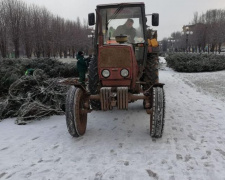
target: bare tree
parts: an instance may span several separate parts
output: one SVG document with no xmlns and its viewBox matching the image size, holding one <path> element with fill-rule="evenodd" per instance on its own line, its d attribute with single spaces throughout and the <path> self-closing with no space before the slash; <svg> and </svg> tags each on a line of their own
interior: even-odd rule
<svg viewBox="0 0 225 180">
<path fill-rule="evenodd" d="M 204 51 L 204 48 L 206 44 L 206 34 L 207 26 L 202 23 L 196 23 L 193 27 L 192 31 L 193 33 L 190 37 L 191 44 L 193 48 L 193 49 L 197 51 L 198 49 L 198 52 Z"/>
<path fill-rule="evenodd" d="M 177 51 L 181 51 L 183 47 L 184 48 L 185 47 L 185 43 L 181 37 L 182 37 L 182 36 L 181 32 L 178 31 L 173 33 L 172 32 L 171 36 L 173 40 L 173 46 L 176 52 Z"/>
<path fill-rule="evenodd" d="M 225 12 L 224 10 L 220 10 L 214 9 L 213 10 L 209 10 L 204 14 L 200 17 L 199 22 L 204 24 L 205 26 L 206 32 L 205 38 L 206 36 L 206 43 L 211 46 L 211 51 L 218 50 L 220 49 L 222 43 L 224 43 L 225 39 L 225 35 L 224 31 L 225 25 Z"/>
<path fill-rule="evenodd" d="M 162 51 L 165 52 L 167 51 L 168 47 L 168 39 L 166 38 L 165 37 L 162 41 Z"/>
<path fill-rule="evenodd" d="M 175 32 L 171 34 L 171 37 L 175 40 L 175 44 L 173 44 L 179 48 L 177 49 L 184 49 L 188 44 L 188 47 L 192 47 L 193 51 L 197 51 L 198 48 L 198 52 L 205 51 L 205 49 L 208 45 L 208 51 L 214 52 L 215 50 L 219 52 L 220 52 L 221 46 L 225 41 L 225 10 L 217 9 L 212 9 L 214 10 L 209 10 L 199 16 L 197 12 L 195 13 L 193 18 L 192 25 L 187 25 L 187 27 L 191 27 L 188 29 L 194 33 L 190 35 L 188 35 L 183 29 L 183 35 L 180 33 Z M 188 37 L 188 42 L 187 40 Z"/>
<path fill-rule="evenodd" d="M 33 50 L 33 36 L 34 32 L 33 29 L 32 12 L 32 8 L 28 7 L 24 13 L 24 18 L 22 20 L 22 38 L 26 54 L 28 58 L 31 58 Z"/>
<path fill-rule="evenodd" d="M 6 9 L 4 8 L 4 4 L 1 0 L 0 3 L 0 51 L 3 58 L 6 58 L 7 56 L 7 51 L 8 41 L 9 41 L 8 39 L 9 37 L 7 33 L 8 31 L 8 25 L 7 23 L 8 21 Z"/>
<path fill-rule="evenodd" d="M 88 33 L 90 33 L 86 21 L 84 21 L 84 26 L 80 21 L 79 16 L 76 21 L 66 20 L 57 16 L 55 16 L 51 13 L 45 8 L 34 5 L 28 6 L 23 2 L 19 0 L 0 0 L 0 51 L 2 56 L 5 57 L 7 56 L 7 50 L 12 51 L 10 48 L 12 42 L 14 48 L 12 50 L 15 51 L 15 57 L 18 58 L 20 54 L 20 51 L 24 51 L 29 59 L 33 55 L 40 57 L 48 57 L 60 55 L 61 58 L 63 54 L 66 58 L 68 53 L 74 57 L 75 52 L 79 50 L 87 50 L 91 44 L 88 38 Z"/>
<path fill-rule="evenodd" d="M 19 58 L 20 50 L 21 30 L 22 26 L 22 20 L 24 17 L 25 5 L 26 4 L 21 1 L 15 0 L 3 0 L 3 7 L 6 8 L 6 13 L 9 21 L 9 25 L 11 36 L 12 41 L 14 46 L 15 53 L 15 57 L 18 58 Z"/>
</svg>

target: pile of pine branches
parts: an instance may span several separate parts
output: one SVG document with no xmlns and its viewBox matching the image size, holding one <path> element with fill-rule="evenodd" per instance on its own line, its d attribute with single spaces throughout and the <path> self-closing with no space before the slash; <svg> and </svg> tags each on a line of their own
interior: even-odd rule
<svg viewBox="0 0 225 180">
<path fill-rule="evenodd" d="M 63 78 L 72 77 L 77 77 L 78 75 L 75 64 L 69 64 L 63 63 L 57 60 L 49 58 L 41 58 L 39 59 L 0 59 L 0 97 L 5 95 L 8 94 L 8 90 L 11 84 L 25 74 L 25 71 L 29 68 L 36 70 L 34 69 L 39 69 L 43 70 L 46 75 L 50 78 L 63 77 Z"/>
<path fill-rule="evenodd" d="M 23 124 L 31 120 L 35 119 L 39 119 L 46 116 L 63 114 L 65 109 L 65 99 L 68 88 L 67 86 L 58 83 L 59 78 L 50 78 L 41 70 L 37 69 L 34 72 L 33 76 L 23 76 L 10 85 L 8 96 L 0 104 L 1 108 L 0 117 L 3 119 L 10 117 L 17 117 L 16 124 Z"/>
<path fill-rule="evenodd" d="M 50 59 L 28 60 L 14 60 L 8 59 L 0 62 L 0 119 L 3 119 L 11 117 L 17 117 L 16 124 L 24 124 L 34 119 L 39 119 L 46 116 L 64 114 L 65 106 L 65 100 L 68 87 L 65 85 L 58 83 L 60 78 L 74 77 L 78 75 L 76 69 L 75 65 L 69 64 L 64 64 L 58 61 Z M 33 75 L 24 75 L 27 68 L 35 69 Z"/>
</svg>

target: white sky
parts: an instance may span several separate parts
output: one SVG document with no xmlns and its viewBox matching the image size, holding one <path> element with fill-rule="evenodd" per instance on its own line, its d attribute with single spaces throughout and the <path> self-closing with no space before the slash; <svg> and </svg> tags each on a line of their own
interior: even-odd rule
<svg viewBox="0 0 225 180">
<path fill-rule="evenodd" d="M 159 13 L 160 19 L 159 27 L 152 28 L 158 30 L 158 36 L 160 40 L 165 37 L 169 37 L 173 31 L 182 31 L 182 26 L 188 24 L 192 21 L 194 13 L 196 11 L 200 14 L 204 13 L 210 9 L 225 9 L 225 0 L 153 0 L 143 0 L 139 2 L 145 2 L 146 8 L 146 14 L 155 13 Z M 95 12 L 95 8 L 97 4 L 115 3 L 128 2 L 138 2 L 137 0 L 120 1 L 110 0 L 66 0 L 22 0 L 29 3 L 33 3 L 37 5 L 44 6 L 51 12 L 60 16 L 61 17 L 72 20 L 76 20 L 79 15 L 81 22 L 84 18 L 87 20 L 88 13 Z M 149 18 L 148 25 L 151 25 Z"/>
</svg>

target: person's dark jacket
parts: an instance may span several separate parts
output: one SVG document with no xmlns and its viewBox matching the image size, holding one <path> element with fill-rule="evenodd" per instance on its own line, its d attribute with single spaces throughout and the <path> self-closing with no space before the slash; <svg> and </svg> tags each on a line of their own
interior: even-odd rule
<svg viewBox="0 0 225 180">
<path fill-rule="evenodd" d="M 87 68 L 86 62 L 85 61 L 83 55 L 77 55 L 77 61 L 78 59 L 77 63 L 77 67 L 78 71 L 81 71 L 86 72 Z"/>
<path fill-rule="evenodd" d="M 29 67 L 25 73 L 25 75 L 33 75 L 34 69 L 30 68 Z"/>
<path fill-rule="evenodd" d="M 126 35 L 131 36 L 127 39 L 129 40 L 127 41 L 134 42 L 134 37 L 136 36 L 136 32 L 135 28 L 131 27 L 130 29 L 128 28 L 127 27 L 125 23 L 124 25 L 122 25 L 118 26 L 113 35 L 116 36 L 118 36 L 122 34 L 122 35 Z"/>
<path fill-rule="evenodd" d="M 89 67 L 89 63 L 90 63 L 92 56 L 91 58 L 91 54 L 89 57 L 85 59 L 87 66 L 88 67 Z"/>
</svg>

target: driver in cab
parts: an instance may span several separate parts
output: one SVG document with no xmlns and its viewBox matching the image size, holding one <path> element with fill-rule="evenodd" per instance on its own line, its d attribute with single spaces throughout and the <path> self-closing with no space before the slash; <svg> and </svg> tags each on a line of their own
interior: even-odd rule
<svg viewBox="0 0 225 180">
<path fill-rule="evenodd" d="M 133 29 L 133 23 L 134 23 L 133 19 L 127 19 L 127 22 L 126 20 L 125 24 L 118 26 L 113 35 L 116 36 L 118 36 L 122 34 L 123 35 L 127 35 L 128 37 L 128 41 L 132 43 L 134 42 L 134 38 L 136 35 L 136 31 L 134 27 Z"/>
</svg>

